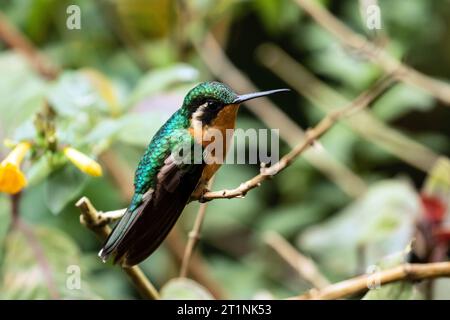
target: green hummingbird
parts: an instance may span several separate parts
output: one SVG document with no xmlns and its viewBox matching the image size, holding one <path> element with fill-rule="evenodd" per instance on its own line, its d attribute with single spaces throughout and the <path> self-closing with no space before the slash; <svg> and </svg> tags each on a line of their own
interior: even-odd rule
<svg viewBox="0 0 450 320">
<path fill-rule="evenodd" d="M 208 181 L 220 167 L 220 163 L 208 163 L 202 159 L 198 161 L 179 161 L 178 155 L 181 146 L 191 148 L 199 147 L 204 151 L 210 141 L 201 139 L 212 129 L 221 131 L 223 139 L 228 139 L 225 130 L 234 129 L 238 109 L 241 103 L 256 98 L 288 90 L 282 89 L 239 95 L 223 83 L 213 81 L 201 83 L 189 91 L 184 100 L 182 105 L 155 134 L 141 159 L 135 172 L 134 185 L 135 192 L 130 204 L 124 215 L 114 228 L 98 254 L 105 262 L 111 254 L 115 255 L 114 263 L 118 262 L 124 266 L 132 266 L 138 264 L 154 252 L 166 237 L 176 222 L 184 208 L 191 198 L 198 199 L 205 192 Z M 224 140 L 222 154 L 226 154 L 229 142 Z M 195 133 L 197 128 L 201 134 Z"/>
</svg>

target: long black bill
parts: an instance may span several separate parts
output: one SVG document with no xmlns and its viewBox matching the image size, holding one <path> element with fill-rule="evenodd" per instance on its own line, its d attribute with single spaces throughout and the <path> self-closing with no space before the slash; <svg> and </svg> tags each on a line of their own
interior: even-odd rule
<svg viewBox="0 0 450 320">
<path fill-rule="evenodd" d="M 260 92 L 252 93 L 240 95 L 232 102 L 235 104 L 241 103 L 249 100 L 261 97 L 266 96 L 280 92 L 291 91 L 288 89 L 278 89 L 274 90 Z"/>
</svg>

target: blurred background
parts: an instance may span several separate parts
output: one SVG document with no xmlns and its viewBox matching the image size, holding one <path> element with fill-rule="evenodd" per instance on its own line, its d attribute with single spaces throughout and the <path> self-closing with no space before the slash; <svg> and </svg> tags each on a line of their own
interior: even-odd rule
<svg viewBox="0 0 450 320">
<path fill-rule="evenodd" d="M 387 72 L 364 51 L 349 47 L 319 25 L 302 7 L 303 1 L 249 0 L 200 0 L 186 1 L 164 0 L 74 0 L 1 0 L 0 5 L 0 136 L 0 159 L 4 159 L 20 141 L 34 141 L 20 168 L 29 182 L 19 195 L 0 194 L 0 299 L 127 299 L 140 297 L 123 272 L 111 263 L 103 264 L 96 256 L 101 244 L 93 232 L 80 224 L 76 200 L 86 195 L 98 210 L 107 211 L 126 207 L 131 196 L 134 169 L 153 134 L 180 105 L 186 92 L 200 81 L 222 80 L 239 93 L 285 87 L 293 89 L 290 94 L 277 95 L 241 108 L 237 128 L 280 128 L 281 156 L 303 139 L 304 130 L 317 124 L 329 111 L 346 106 Z M 321 145 L 305 153 L 283 172 L 250 193 L 244 199 L 216 200 L 208 205 L 201 238 L 190 265 L 189 276 L 195 283 L 165 291 L 172 298 L 196 295 L 190 286 L 201 285 L 202 297 L 247 299 L 258 298 L 287 298 L 330 283 L 404 262 L 448 261 L 450 185 L 450 115 L 449 100 L 435 98 L 430 91 L 399 81 L 371 104 L 369 108 L 338 123 L 320 139 Z M 378 45 L 379 50 L 431 77 L 447 82 L 450 76 L 450 2 L 437 0 L 349 1 L 315 1 L 356 32 Z M 191 202 L 164 245 L 140 266 L 158 289 L 178 275 L 188 233 L 192 228 L 199 205 Z M 351 298 L 383 299 L 450 299 L 450 281 L 441 278 L 429 284 L 394 283 Z M 224 165 L 218 173 L 212 189 L 233 188 L 259 172 L 259 165 Z M 92 177 L 76 168 L 63 153 L 65 147 L 73 148 L 97 160 L 103 168 L 103 177 Z M 376 4 L 381 10 L 381 30 L 367 29 L 367 6 Z M 81 288 L 73 290 L 66 284 L 73 265 L 81 268 Z M 78 7 L 80 28 L 76 28 Z"/>
</svg>

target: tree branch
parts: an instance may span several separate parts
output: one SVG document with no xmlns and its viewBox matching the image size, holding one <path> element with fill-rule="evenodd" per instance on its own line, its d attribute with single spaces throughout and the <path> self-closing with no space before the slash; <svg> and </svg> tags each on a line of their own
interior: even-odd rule
<svg viewBox="0 0 450 320">
<path fill-rule="evenodd" d="M 404 64 L 392 56 L 385 50 L 381 47 L 374 44 L 349 28 L 334 16 L 322 6 L 311 0 L 295 0 L 296 3 L 320 25 L 344 44 L 364 54 L 371 61 L 380 67 L 388 74 L 395 73 L 398 79 L 413 86 L 421 88 L 448 105 L 450 105 L 450 86 L 448 83 L 434 79 Z"/>
<path fill-rule="evenodd" d="M 194 224 L 192 231 L 189 234 L 189 238 L 185 249 L 181 267 L 180 272 L 180 277 L 186 277 L 188 273 L 188 269 L 191 257 L 197 243 L 200 238 L 201 229 L 205 216 L 208 203 L 203 201 L 200 205 Z M 214 176 L 208 181 L 208 191 L 213 184 Z"/>
<path fill-rule="evenodd" d="M 259 91 L 249 78 L 240 71 L 228 58 L 213 36 L 208 32 L 201 42 L 191 38 L 194 47 L 201 58 L 212 74 L 225 83 L 233 84 L 233 88 L 241 92 L 252 92 Z M 363 193 L 367 188 L 366 183 L 357 175 L 336 159 L 323 147 L 309 149 L 305 154 L 305 159 L 314 167 L 320 171 L 328 178 L 341 188 L 345 193 L 352 197 L 357 197 Z M 269 127 L 279 129 L 281 138 L 287 142 L 292 149 L 300 140 L 305 138 L 305 132 L 279 108 L 268 99 L 262 96 L 260 99 L 247 101 L 246 106 L 264 123 Z"/>
<path fill-rule="evenodd" d="M 258 50 L 258 57 L 265 66 L 284 81 L 304 96 L 320 109 L 325 112 L 329 112 L 349 103 L 348 99 L 338 92 L 324 83 L 280 48 L 272 44 L 264 44 Z M 378 119 L 368 110 L 363 110 L 353 117 L 348 117 L 344 121 L 347 125 L 362 137 L 375 144 L 412 166 L 426 172 L 432 169 L 439 156 L 428 147 L 417 142 L 407 136 L 394 128 L 390 127 Z"/>
<path fill-rule="evenodd" d="M 111 228 L 105 224 L 106 218 L 96 210 L 88 198 L 82 197 L 75 205 L 81 210 L 80 222 L 95 233 L 100 239 L 104 240 L 111 233 Z M 135 286 L 144 298 L 151 299 L 159 299 L 159 293 L 150 281 L 138 266 L 131 267 L 121 267 L 129 277 Z M 114 212 L 119 212 L 120 210 Z M 115 217 L 117 217 L 116 213 Z"/>
<path fill-rule="evenodd" d="M 333 284 L 320 290 L 313 289 L 299 296 L 288 298 L 290 299 L 303 300 L 338 299 L 354 294 L 369 290 L 369 285 L 374 278 L 381 285 L 399 281 L 407 281 L 427 279 L 431 279 L 441 277 L 450 277 L 450 262 L 436 262 L 438 263 L 418 264 L 405 264 L 389 269 L 372 274 L 362 275 L 357 277 Z"/>
<path fill-rule="evenodd" d="M 43 77 L 50 80 L 55 78 L 59 71 L 56 66 L 51 63 L 52 62 L 38 52 L 33 45 L 15 26 L 11 24 L 6 16 L 0 12 L 0 37 L 7 45 L 21 54 L 22 54 L 35 70 Z"/>
<path fill-rule="evenodd" d="M 271 178 L 286 168 L 311 145 L 334 125 L 338 120 L 355 112 L 365 107 L 389 87 L 394 79 L 390 75 L 375 84 L 372 88 L 362 94 L 358 97 L 347 107 L 331 112 L 324 118 L 314 128 L 310 129 L 306 132 L 306 138 L 292 149 L 289 153 L 284 156 L 275 164 L 267 168 L 261 167 L 261 173 L 251 179 L 244 182 L 239 186 L 233 189 L 227 189 L 219 191 L 206 192 L 199 200 L 202 201 L 209 201 L 215 199 L 222 199 L 241 198 L 245 196 L 247 192 L 260 186 L 262 182 Z"/>
<path fill-rule="evenodd" d="M 264 235 L 264 241 L 278 253 L 290 266 L 296 270 L 301 277 L 309 282 L 316 288 L 321 289 L 330 285 L 330 283 L 326 277 L 320 272 L 313 260 L 303 255 L 278 233 L 271 231 Z"/>
</svg>

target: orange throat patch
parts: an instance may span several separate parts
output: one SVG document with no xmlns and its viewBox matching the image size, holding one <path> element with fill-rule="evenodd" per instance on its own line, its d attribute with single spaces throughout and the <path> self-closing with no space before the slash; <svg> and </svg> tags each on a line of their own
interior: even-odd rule
<svg viewBox="0 0 450 320">
<path fill-rule="evenodd" d="M 221 110 L 219 112 L 209 125 L 203 125 L 200 121 L 196 122 L 196 120 L 191 120 L 191 126 L 189 129 L 189 133 L 194 137 L 195 141 L 205 147 L 214 142 L 214 138 L 210 138 L 216 136 L 212 130 L 212 128 L 215 132 L 220 131 L 222 140 L 221 158 L 224 160 L 226 156 L 228 149 L 230 143 L 233 135 L 227 134 L 227 130 L 234 130 L 235 126 L 236 118 L 239 107 L 239 104 L 232 104 L 226 106 Z M 196 189 L 193 194 L 194 198 L 201 195 L 209 180 L 221 166 L 221 161 L 206 165 Z M 211 156 L 215 157 L 216 155 L 213 149 Z"/>
</svg>

